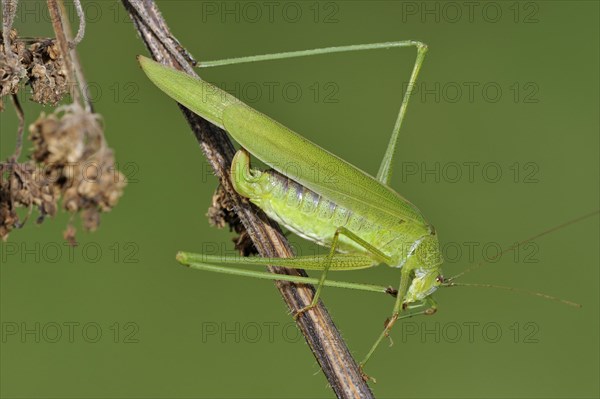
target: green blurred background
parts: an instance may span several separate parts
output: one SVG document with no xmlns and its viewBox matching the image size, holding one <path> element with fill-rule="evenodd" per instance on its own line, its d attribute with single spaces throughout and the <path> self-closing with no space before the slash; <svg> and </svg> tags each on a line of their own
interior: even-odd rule
<svg viewBox="0 0 600 399">
<path fill-rule="evenodd" d="M 69 217 L 63 212 L 38 227 L 32 220 L 1 245 L 1 396 L 8 398 L 60 397 L 70 398 L 332 397 L 331 391 L 271 282 L 197 272 L 178 266 L 173 257 L 178 250 L 198 251 L 216 245 L 231 252 L 231 233 L 210 228 L 205 216 L 216 182 L 178 108 L 143 76 L 134 55 L 147 54 L 119 1 L 85 1 L 88 23 L 85 39 L 78 48 L 86 76 L 96 90 L 95 107 L 104 119 L 106 136 L 130 182 L 117 208 L 102 217 L 101 227 L 94 233 L 78 232 L 79 246 L 71 254 L 61 238 Z M 424 41 L 431 47 L 402 133 L 392 186 L 417 205 L 438 230 L 446 255 L 445 273 L 450 276 L 506 245 L 598 208 L 599 8 L 595 1 L 477 2 L 395 2 L 391 1 L 281 2 L 162 1 L 158 3 L 175 36 L 200 60 L 340 45 L 411 39 Z M 436 293 L 440 308 L 436 316 L 413 319 L 393 330 L 394 347 L 381 347 L 366 369 L 379 382 L 372 387 L 377 397 L 599 397 L 598 216 L 544 237 L 463 278 L 463 282 L 484 282 L 542 291 L 581 303 L 581 310 L 521 294 L 476 288 L 457 288 Z M 341 54 L 204 70 L 201 75 L 247 100 L 250 104 L 368 172 L 377 172 L 414 59 L 414 49 Z M 380 331 L 394 304 L 390 297 L 327 288 L 323 298 L 353 353 L 362 358 Z M 21 1 L 16 26 L 22 36 L 51 36 L 45 2 Z M 336 274 L 334 278 L 396 285 L 398 271 L 382 266 L 371 270 Z M 1 120 L 1 159 L 13 152 L 17 119 L 9 102 Z M 300 253 L 310 253 L 315 247 L 294 236 L 290 238 Z M 33 122 L 43 107 L 25 104 L 27 123 Z"/>
</svg>

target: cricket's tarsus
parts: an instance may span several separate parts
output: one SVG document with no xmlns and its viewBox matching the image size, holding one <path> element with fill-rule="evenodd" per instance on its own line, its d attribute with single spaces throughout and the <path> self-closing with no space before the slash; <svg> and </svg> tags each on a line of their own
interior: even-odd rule
<svg viewBox="0 0 600 399">
<path fill-rule="evenodd" d="M 386 288 L 385 293 L 386 293 L 390 295 L 395 298 L 397 297 L 398 291 L 399 290 L 394 289 L 394 288 L 390 286 Z"/>
</svg>

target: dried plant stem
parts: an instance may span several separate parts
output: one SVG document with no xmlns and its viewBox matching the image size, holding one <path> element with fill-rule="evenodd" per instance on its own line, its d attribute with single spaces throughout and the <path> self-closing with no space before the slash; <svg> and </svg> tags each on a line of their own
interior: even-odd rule
<svg viewBox="0 0 600 399">
<path fill-rule="evenodd" d="M 235 211 L 249 234 L 254 244 L 262 256 L 273 257 L 288 257 L 294 254 L 277 225 L 268 219 L 262 211 L 252 206 L 234 191 L 228 176 L 231 160 L 234 154 L 234 147 L 224 131 L 206 121 L 180 105 L 180 107 L 203 151 L 219 179 L 225 191 L 229 195 Z M 301 315 L 297 320 L 298 325 L 336 395 L 341 398 L 369 398 L 373 396 L 358 366 L 340 335 L 323 304 L 319 303 L 318 307 Z M 155 60 L 184 71 L 193 76 L 197 76 L 192 67 L 194 63 L 189 55 L 172 35 L 154 2 L 150 0 L 122 0 L 140 35 Z M 314 294 L 314 287 L 278 281 L 276 285 L 291 312 L 295 312 L 310 303 Z M 269 267 L 272 273 L 307 276 L 303 270 Z"/>
<path fill-rule="evenodd" d="M 80 0 L 74 0 L 74 3 L 76 10 L 78 16 L 79 22 L 78 30 L 75 38 L 69 41 L 69 48 L 73 49 L 82 41 L 85 33 L 86 22 L 84 12 Z M 68 23 L 68 18 L 65 22 Z"/>
<path fill-rule="evenodd" d="M 54 32 L 56 36 L 56 40 L 60 49 L 61 54 L 64 60 L 64 64 L 67 71 L 66 75 L 67 85 L 74 103 L 79 103 L 79 92 L 74 84 L 75 79 L 74 78 L 75 75 L 72 61 L 69 49 L 69 40 L 68 40 L 63 21 L 63 13 L 59 5 L 58 0 L 47 0 L 48 9 Z"/>
<path fill-rule="evenodd" d="M 73 40 L 69 20 L 62 17 L 67 14 L 62 0 L 47 0 L 48 7 L 53 27 L 61 53 L 64 58 L 65 67 L 67 71 L 67 83 L 74 103 L 78 103 L 85 107 L 88 112 L 93 112 L 93 106 L 87 92 L 87 85 L 75 47 L 83 38 L 85 26 L 85 20 L 83 10 L 79 1 L 76 1 L 77 14 L 80 19 L 77 37 Z M 84 103 L 79 103 L 81 99 Z"/>
<path fill-rule="evenodd" d="M 87 84 L 76 49 L 76 45 L 82 40 L 85 32 L 85 16 L 79 0 L 76 0 L 75 3 L 79 20 L 79 26 L 76 38 L 72 39 L 70 23 L 68 18 L 63 19 L 63 30 L 67 41 L 69 45 L 69 55 L 72 66 L 74 72 L 74 76 L 77 82 L 77 86 L 82 97 L 85 109 L 92 114 L 93 110 L 93 105 L 88 93 Z M 60 0 L 59 4 L 62 15 L 66 15 L 66 11 L 64 6 L 64 2 Z"/>
<path fill-rule="evenodd" d="M 12 94 L 11 98 L 16 111 L 19 122 L 16 141 L 15 150 L 11 158 L 10 159 L 11 163 L 17 162 L 20 156 L 22 151 L 24 130 L 25 120 L 24 113 L 19 100 L 17 94 Z"/>
<path fill-rule="evenodd" d="M 2 37 L 4 45 L 4 53 L 5 57 L 13 59 L 17 56 L 12 52 L 12 44 L 10 34 L 16 12 L 17 2 L 16 0 L 2 0 Z M 24 128 L 25 122 L 24 113 L 17 95 L 12 93 L 11 99 L 15 108 L 19 122 L 16 140 L 15 150 L 9 161 L 10 164 L 17 162 L 20 156 L 22 151 Z"/>
<path fill-rule="evenodd" d="M 17 4 L 17 0 L 2 0 L 2 32 L 5 54 L 8 57 L 13 57 L 15 56 L 10 49 L 11 49 L 12 44 L 10 36 L 10 33 L 16 12 Z"/>
</svg>

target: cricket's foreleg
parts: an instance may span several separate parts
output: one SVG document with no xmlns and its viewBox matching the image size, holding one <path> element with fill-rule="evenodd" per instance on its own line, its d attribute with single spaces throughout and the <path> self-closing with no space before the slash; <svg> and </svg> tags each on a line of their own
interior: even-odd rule
<svg viewBox="0 0 600 399">
<path fill-rule="evenodd" d="M 429 315 L 434 314 L 437 307 L 434 300 L 429 297 L 425 299 L 423 304 L 418 305 L 418 307 L 429 305 L 429 307 L 424 310 L 417 312 L 412 312 L 402 315 L 396 313 L 390 318 L 386 320 L 384 330 L 363 360 L 361 361 L 360 365 L 364 380 L 370 379 L 376 382 L 375 378 L 368 376 L 364 371 L 364 367 L 367 362 L 383 339 L 387 336 L 390 340 L 390 346 L 394 345 L 390 336 L 389 338 L 389 333 L 394 323 L 400 320 L 407 319 L 422 315 Z"/>
<path fill-rule="evenodd" d="M 424 300 L 423 304 L 419 304 L 417 307 L 428 306 L 426 309 L 418 312 L 411 312 L 401 316 L 396 312 L 391 318 L 386 320 L 384 330 L 381 334 L 364 359 L 360 362 L 361 371 L 364 367 L 364 366 L 372 355 L 378 346 L 385 337 L 389 337 L 389 333 L 394 323 L 400 320 L 407 319 L 421 315 L 431 315 L 435 313 L 437 309 L 437 304 L 430 296 Z M 363 369 L 363 378 L 375 381 L 375 379 L 365 374 Z M 390 337 L 390 346 L 392 346 L 393 342 Z"/>
<path fill-rule="evenodd" d="M 437 310 L 437 303 L 431 296 L 426 298 L 422 302 L 417 305 L 412 305 L 406 306 L 406 309 L 409 310 L 420 308 L 426 308 L 418 312 L 411 312 L 404 315 L 398 317 L 398 320 L 409 318 L 419 315 L 430 315 L 434 314 Z"/>
<path fill-rule="evenodd" d="M 436 313 L 437 311 L 437 303 L 432 296 L 430 296 L 426 298 L 426 302 L 430 303 L 429 304 L 429 307 L 424 310 L 424 314 L 427 315 L 432 315 Z"/>
<path fill-rule="evenodd" d="M 411 318 L 420 315 L 433 315 L 437 310 L 437 304 L 432 297 L 428 297 L 423 300 L 417 304 L 411 304 L 403 306 L 403 310 L 411 310 L 426 307 L 422 310 L 417 312 L 407 312 L 407 313 L 397 317 L 395 321 Z M 383 336 L 388 338 L 390 342 L 390 347 L 393 346 L 394 342 L 389 334 L 393 325 L 393 322 L 390 326 L 390 319 L 387 319 L 385 323 L 386 330 L 384 330 Z M 364 362 L 366 362 L 366 358 Z"/>
<path fill-rule="evenodd" d="M 295 319 L 301 314 L 317 305 L 322 289 L 325 284 L 328 272 L 332 267 L 334 258 L 341 256 L 335 252 L 338 246 L 340 235 L 344 235 L 361 246 L 369 252 L 374 255 L 374 258 L 383 263 L 390 263 L 390 258 L 378 249 L 367 242 L 351 231 L 344 227 L 338 227 L 335 232 L 332 241 L 330 251 L 324 261 L 323 267 L 323 271 L 320 277 L 315 294 L 310 304 L 307 306 L 299 310 L 294 316 Z"/>
<path fill-rule="evenodd" d="M 409 279 L 410 279 L 410 269 L 403 267 L 401 270 L 401 274 L 400 285 L 398 291 L 395 305 L 393 311 L 392 315 L 387 321 L 384 329 L 376 341 L 360 364 L 361 367 L 364 367 L 383 339 L 388 336 L 389 332 L 397 320 L 398 320 L 402 305 L 402 301 L 407 292 Z"/>
</svg>

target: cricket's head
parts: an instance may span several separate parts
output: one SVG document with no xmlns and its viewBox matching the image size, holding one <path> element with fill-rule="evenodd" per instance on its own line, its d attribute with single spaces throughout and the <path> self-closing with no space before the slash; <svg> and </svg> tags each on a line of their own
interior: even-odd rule
<svg viewBox="0 0 600 399">
<path fill-rule="evenodd" d="M 437 235 L 431 234 L 423 238 L 414 250 L 414 275 L 404 300 L 405 304 L 421 301 L 430 295 L 444 282 L 441 267 L 443 260 Z"/>
</svg>

